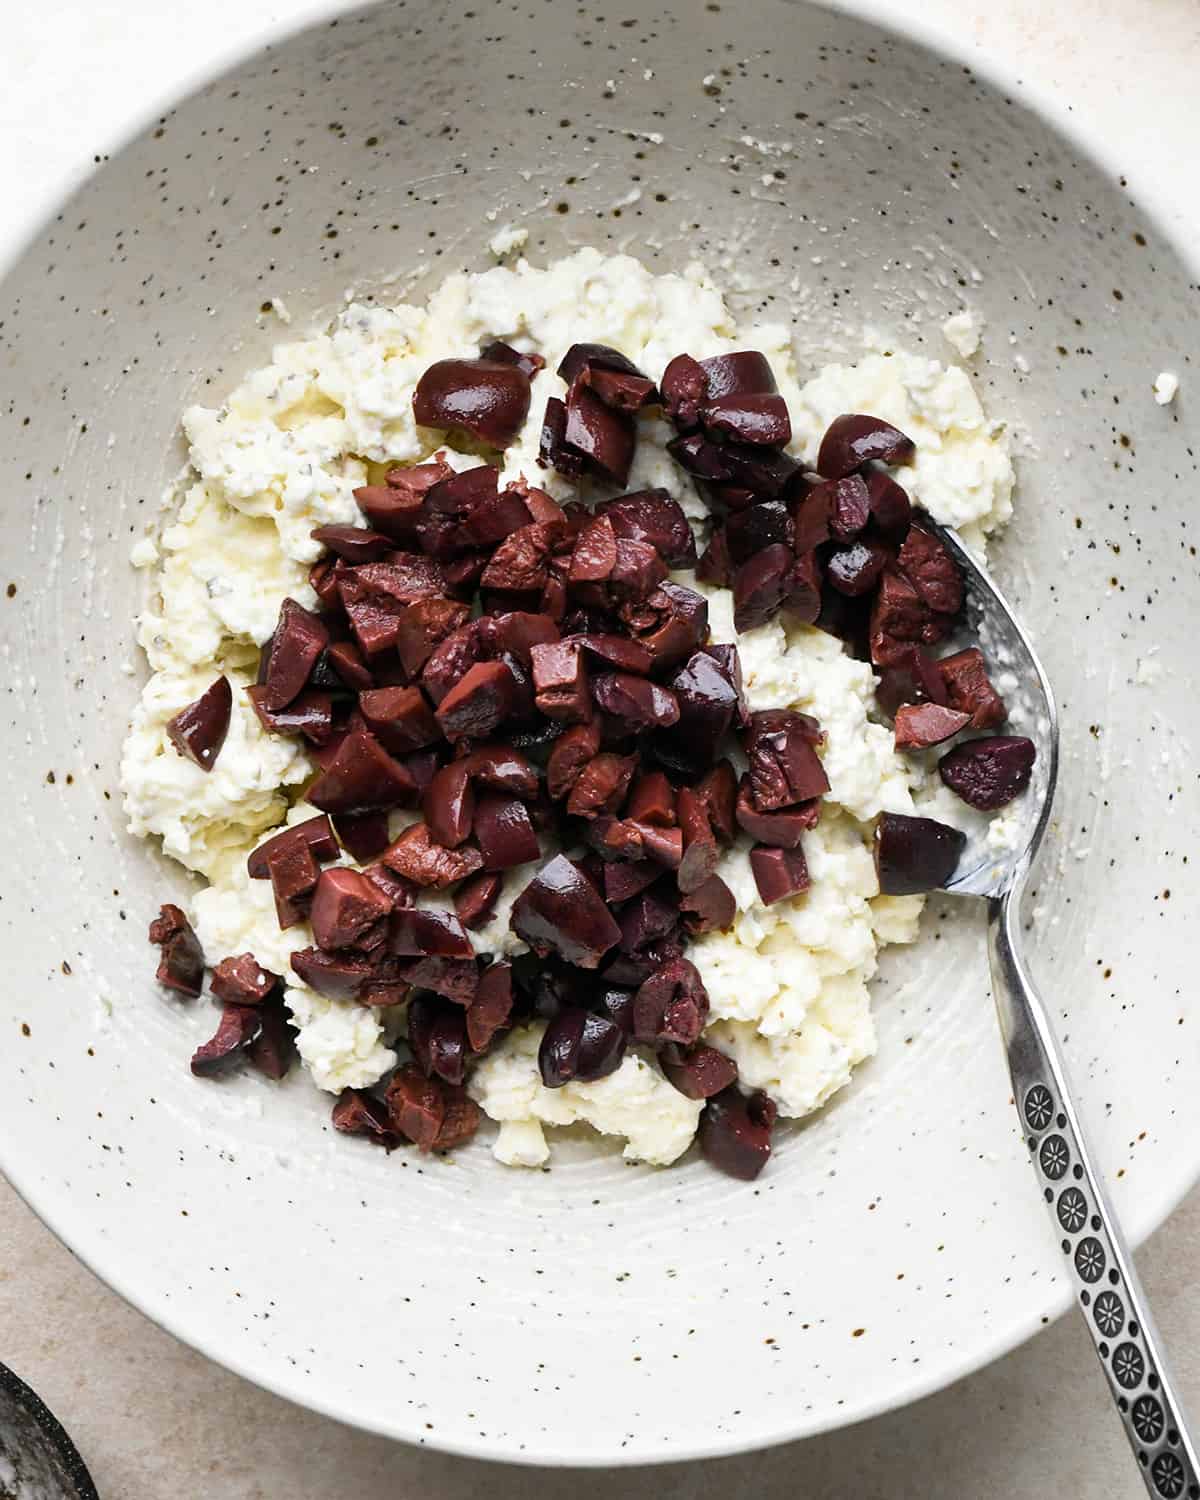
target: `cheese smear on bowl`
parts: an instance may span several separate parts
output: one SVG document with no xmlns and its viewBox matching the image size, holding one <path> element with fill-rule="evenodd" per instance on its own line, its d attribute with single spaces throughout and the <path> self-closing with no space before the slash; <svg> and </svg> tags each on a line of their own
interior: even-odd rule
<svg viewBox="0 0 1200 1500">
<path fill-rule="evenodd" d="M 536 463 L 545 400 L 565 390 L 554 369 L 571 343 L 612 344 L 655 380 L 681 351 L 700 358 L 752 347 L 766 355 L 791 414 L 794 454 L 811 465 L 828 422 L 844 411 L 870 411 L 903 429 L 917 445 L 912 464 L 895 472 L 916 502 L 978 546 L 1012 514 L 1013 472 L 1004 430 L 986 417 L 967 372 L 915 354 L 871 352 L 854 364 L 829 364 L 801 381 L 785 323 L 737 321 L 702 267 L 659 276 L 629 257 L 584 249 L 541 270 L 524 261 L 448 278 L 423 307 L 348 305 L 328 332 L 277 346 L 270 364 L 248 376 L 220 408 L 190 407 L 183 415 L 191 462 L 171 525 L 135 549 L 135 561 L 154 571 L 154 594 L 138 625 L 152 674 L 134 712 L 122 759 L 122 782 L 131 832 L 160 837 L 165 852 L 208 882 L 192 901 L 193 922 L 209 963 L 248 950 L 267 968 L 284 975 L 301 1058 L 318 1088 L 369 1086 L 394 1067 L 402 1015 L 318 996 L 290 973 L 290 953 L 313 942 L 307 923 L 280 932 L 269 881 L 249 879 L 245 857 L 271 830 L 314 814 L 298 797 L 315 769 L 298 741 L 265 734 L 244 695 L 285 596 L 315 607 L 306 572 L 322 551 L 310 532 L 321 524 L 362 524 L 352 490 L 368 481 L 370 465 L 418 464 L 445 447 L 444 435 L 416 425 L 411 402 L 418 377 L 438 358 L 473 356 L 492 337 L 546 358 L 534 381 L 528 419 L 504 456 L 501 484 L 521 476 L 559 499 L 574 497 L 574 485 Z M 803 838 L 812 884 L 805 894 L 765 907 L 753 881 L 746 842 L 727 851 L 718 870 L 738 902 L 733 929 L 700 937 L 689 948 L 712 1002 L 706 1040 L 735 1059 L 744 1084 L 770 1092 L 783 1116 L 800 1117 L 822 1106 L 876 1048 L 868 989 L 882 945 L 914 941 L 923 898 L 880 896 L 870 853 L 872 822 L 882 811 L 911 812 L 929 793 L 927 768 L 894 752 L 891 732 L 877 720 L 873 671 L 825 633 L 779 619 L 737 636 L 730 592 L 674 575 L 708 597 L 712 640 L 737 643 L 751 709 L 796 708 L 817 717 L 827 738 L 821 752 L 830 783 L 820 823 Z M 515 1028 L 474 1068 L 469 1091 L 500 1128 L 494 1151 L 505 1164 L 539 1166 L 548 1158 L 545 1128 L 581 1123 L 622 1140 L 627 1159 L 665 1165 L 683 1155 L 694 1136 L 701 1105 L 674 1090 L 648 1051 L 632 1047 L 617 1071 L 601 1080 L 546 1090 L 536 1066 L 540 1023 Z M 232 680 L 235 706 L 226 742 L 208 775 L 173 750 L 164 726 L 221 671 Z M 706 508 L 665 448 L 673 432 L 664 420 L 643 417 L 629 490 L 663 486 L 698 524 Z M 509 955 L 525 947 L 507 927 L 512 902 L 534 871 L 527 867 L 507 873 L 495 914 L 473 938 L 478 951 Z M 450 452 L 456 469 L 481 460 Z M 393 814 L 393 834 L 413 815 Z"/>
</svg>

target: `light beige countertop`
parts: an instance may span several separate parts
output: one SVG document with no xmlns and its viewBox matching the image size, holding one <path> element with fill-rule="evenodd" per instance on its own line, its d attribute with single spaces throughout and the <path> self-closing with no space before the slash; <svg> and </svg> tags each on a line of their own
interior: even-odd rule
<svg viewBox="0 0 1200 1500">
<path fill-rule="evenodd" d="M 517 1500 L 535 1487 L 542 1500 L 714 1497 L 960 1500 L 1135 1500 L 1144 1494 L 1082 1324 L 1072 1315 L 1002 1361 L 933 1398 L 852 1429 L 749 1457 L 606 1474 L 529 1471 L 446 1457 L 354 1432 L 256 1389 L 178 1344 L 106 1289 L 58 1243 L 0 1179 L 0 1357 L 38 1390 L 76 1438 L 104 1500 L 384 1500 Z M 45 205 L 88 169 L 93 157 L 206 57 L 224 58 L 283 20 L 313 10 L 312 0 L 214 0 L 188 7 L 137 0 L 38 0 L 36 7 L 0 0 L 6 14 L 6 87 L 0 96 L 0 185 L 7 211 L 23 216 Z M 1200 64 L 1200 4 L 1191 0 L 921 0 L 921 14 L 971 46 L 1016 61 L 1022 73 L 1056 89 L 1115 149 L 1133 189 L 1150 181 L 1161 193 L 1196 180 L 1200 130 L 1195 78 Z M 1200 1202 L 1197 1190 L 1141 1253 L 1139 1263 L 1191 1410 L 1200 1414 Z M 1198 195 L 1176 191 L 1174 214 L 1193 235 L 1200 231 Z M 912 0 L 891 0 L 899 16 Z"/>
</svg>

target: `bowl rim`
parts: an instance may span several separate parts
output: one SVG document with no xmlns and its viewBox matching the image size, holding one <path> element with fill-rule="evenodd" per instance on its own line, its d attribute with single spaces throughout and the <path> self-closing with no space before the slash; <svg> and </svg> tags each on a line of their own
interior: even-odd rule
<svg viewBox="0 0 1200 1500">
<path fill-rule="evenodd" d="M 501 1441 L 437 1431 L 435 1436 L 402 1420 L 386 1422 L 361 1417 L 334 1396 L 319 1396 L 280 1372 L 262 1370 L 219 1349 L 178 1310 L 181 1305 L 144 1295 L 118 1265 L 107 1263 L 103 1241 L 85 1246 L 72 1233 L 69 1195 L 56 1195 L 31 1169 L 24 1175 L 0 1142 L 0 1171 L 31 1211 L 103 1283 L 152 1322 L 207 1359 L 270 1393 L 362 1432 L 461 1457 L 531 1468 L 597 1469 L 645 1467 L 738 1456 L 853 1426 L 940 1392 L 1018 1348 L 1061 1317 L 1075 1303 L 1070 1285 L 1046 1281 L 1038 1299 L 986 1342 L 910 1374 L 886 1394 L 838 1407 L 837 1412 L 799 1416 L 787 1426 L 743 1427 L 736 1433 L 714 1433 L 661 1451 L 628 1447 L 582 1456 L 568 1448 L 540 1445 L 536 1450 L 512 1448 Z M 1189 251 L 1183 232 L 1175 227 L 1170 197 L 1152 181 L 1126 186 L 1127 171 L 1113 161 L 1106 147 L 1049 87 L 1023 78 L 991 53 L 973 52 L 941 23 L 910 12 L 896 0 L 784 0 L 788 4 L 846 15 L 872 24 L 891 37 L 923 49 L 939 62 L 966 68 L 1056 132 L 1087 163 L 1122 185 L 1146 222 L 1199 281 L 1200 254 Z M 107 157 L 127 148 L 160 114 L 254 57 L 324 24 L 378 8 L 388 0 L 307 0 L 289 15 L 228 46 L 218 48 L 179 77 L 167 95 L 156 95 L 121 118 L 86 171 L 72 172 L 0 233 L 0 281 L 9 273 Z M 1123 1215 L 1123 1229 L 1135 1250 L 1164 1222 L 1200 1180 L 1200 1152 L 1172 1178 L 1169 1171 L 1151 1198 L 1131 1203 Z"/>
<path fill-rule="evenodd" d="M 68 1433 L 40 1396 L 9 1367 L 0 1363 L 0 1396 L 9 1396 L 19 1409 L 27 1413 L 59 1460 L 76 1500 L 99 1500 L 97 1489 L 82 1457 Z"/>
</svg>

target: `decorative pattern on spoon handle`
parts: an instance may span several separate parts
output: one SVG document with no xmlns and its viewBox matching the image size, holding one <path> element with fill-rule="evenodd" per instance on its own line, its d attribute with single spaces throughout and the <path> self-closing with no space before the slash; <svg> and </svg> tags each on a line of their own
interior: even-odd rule
<svg viewBox="0 0 1200 1500">
<path fill-rule="evenodd" d="M 1061 1058 L 1042 1002 L 1019 957 L 1017 936 L 1018 906 L 1024 870 L 1012 888 L 989 902 L 989 951 L 994 992 L 1006 1045 L 1015 1101 L 1026 1145 L 1060 1243 L 1066 1272 L 1091 1335 L 1149 1493 L 1161 1500 L 1200 1500 L 1200 1464 L 1133 1261 L 1091 1161 L 1070 1096 Z"/>
</svg>

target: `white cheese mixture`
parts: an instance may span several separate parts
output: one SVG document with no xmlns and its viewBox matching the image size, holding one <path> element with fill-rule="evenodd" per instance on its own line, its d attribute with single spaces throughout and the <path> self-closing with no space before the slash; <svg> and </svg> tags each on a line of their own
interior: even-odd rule
<svg viewBox="0 0 1200 1500">
<path fill-rule="evenodd" d="M 916 441 L 916 458 L 896 476 L 937 519 L 959 527 L 976 547 L 1011 515 L 1012 469 L 1003 428 L 987 419 L 965 371 L 897 351 L 826 366 L 801 385 L 786 324 L 735 323 L 718 289 L 700 267 L 657 276 L 633 259 L 585 249 L 542 270 L 525 262 L 447 279 L 424 307 L 347 306 L 328 333 L 279 345 L 270 364 L 248 376 L 219 409 L 192 407 L 183 415 L 192 466 L 173 525 L 134 549 L 138 566 L 156 567 L 154 596 L 140 619 L 139 638 L 154 672 L 134 713 L 121 766 L 131 831 L 159 836 L 167 853 L 209 881 L 191 903 L 196 930 L 210 962 L 245 950 L 290 981 L 287 993 L 303 1062 L 323 1090 L 369 1085 L 393 1067 L 401 1016 L 320 997 L 290 976 L 289 955 L 312 942 L 308 924 L 279 931 L 269 882 L 248 879 L 245 856 L 272 828 L 313 815 L 297 797 L 313 769 L 299 742 L 265 735 L 243 695 L 285 596 L 313 606 L 306 570 L 321 550 L 309 534 L 319 524 L 361 522 L 352 491 L 388 465 L 423 461 L 444 444 L 444 435 L 415 425 L 411 397 L 418 377 L 437 358 L 472 355 L 492 336 L 545 356 L 524 428 L 504 456 L 504 479 L 523 477 L 563 499 L 574 487 L 535 463 L 545 400 L 565 389 L 554 371 L 566 347 L 579 340 L 612 344 L 655 379 L 680 351 L 701 358 L 739 348 L 759 348 L 769 360 L 794 422 L 793 453 L 811 463 L 827 423 L 844 411 L 870 411 L 896 424 Z M 798 707 L 821 720 L 830 788 L 821 822 L 804 840 L 813 886 L 804 896 L 767 908 L 759 901 L 745 846 L 727 851 L 720 871 L 738 901 L 733 931 L 705 936 L 690 948 L 713 1003 L 707 1040 L 736 1059 L 744 1083 L 767 1089 L 787 1117 L 822 1106 L 876 1046 L 867 990 L 881 945 L 913 941 L 923 898 L 879 896 L 869 850 L 872 820 L 883 810 L 907 812 L 928 793 L 926 768 L 894 754 L 890 732 L 874 721 L 874 674 L 821 631 L 777 621 L 736 637 L 730 595 L 680 577 L 708 595 L 713 640 L 737 641 L 751 707 Z M 500 1128 L 494 1152 L 505 1163 L 539 1167 L 549 1155 L 542 1127 L 581 1122 L 622 1140 L 629 1160 L 668 1164 L 687 1150 L 701 1109 L 668 1084 L 650 1056 L 634 1048 L 610 1078 L 548 1091 L 535 1062 L 541 1027 L 515 1029 L 473 1071 L 470 1091 Z M 206 775 L 169 745 L 164 725 L 221 671 L 230 675 L 236 699 L 229 734 L 212 773 Z M 661 419 L 644 418 L 628 490 L 662 485 L 698 523 L 705 507 L 664 449 L 672 431 Z M 512 901 L 534 871 L 509 871 L 494 917 L 474 938 L 480 951 L 512 954 L 525 946 L 507 929 Z M 969 330 L 955 326 L 954 341 L 966 355 Z M 450 454 L 458 468 L 479 460 Z"/>
</svg>

